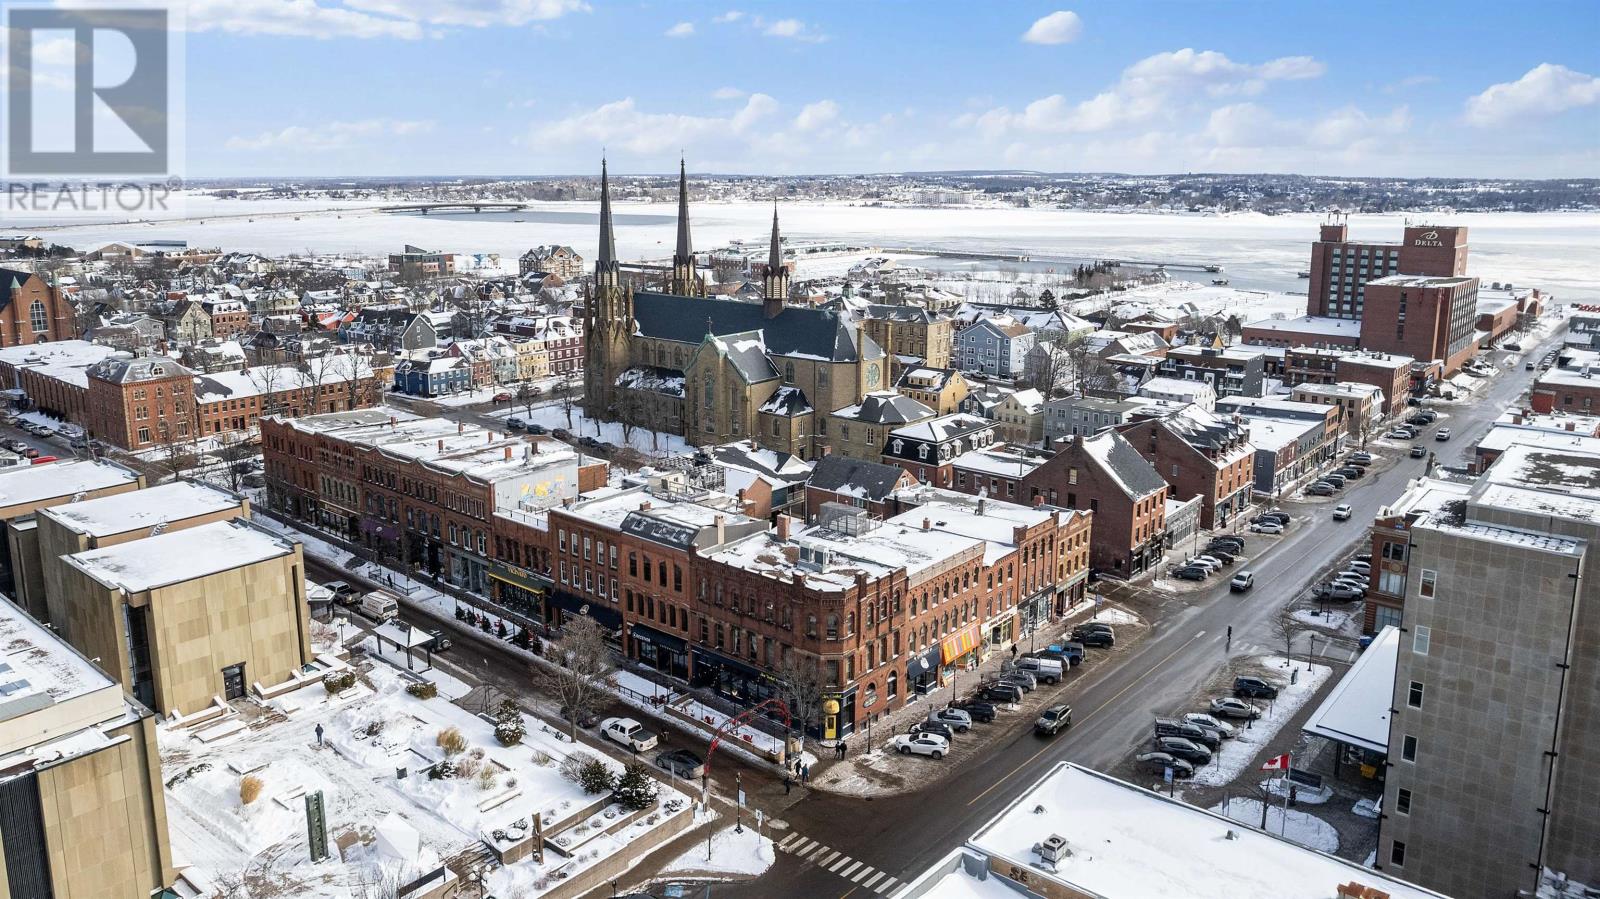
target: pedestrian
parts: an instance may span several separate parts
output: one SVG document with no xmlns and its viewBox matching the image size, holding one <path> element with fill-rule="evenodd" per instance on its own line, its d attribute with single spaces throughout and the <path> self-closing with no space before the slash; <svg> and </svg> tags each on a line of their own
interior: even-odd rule
<svg viewBox="0 0 1600 899">
<path fill-rule="evenodd" d="M 322 724 L 318 723 L 315 728 L 315 733 L 317 740 L 317 744 L 319 747 L 323 745 L 324 729 Z"/>
<path fill-rule="evenodd" d="M 810 769 L 809 765 L 801 764 L 801 784 L 809 784 Z"/>
<path fill-rule="evenodd" d="M 783 784 L 786 796 L 790 794 L 792 783 L 792 779 L 787 770 L 783 780 Z"/>
<path fill-rule="evenodd" d="M 847 755 L 848 747 L 845 741 L 841 740 L 839 746 L 839 758 L 844 759 Z"/>
<path fill-rule="evenodd" d="M 1018 647 L 1014 643 L 1010 649 L 1012 660 L 1014 663 L 1018 654 Z"/>
</svg>

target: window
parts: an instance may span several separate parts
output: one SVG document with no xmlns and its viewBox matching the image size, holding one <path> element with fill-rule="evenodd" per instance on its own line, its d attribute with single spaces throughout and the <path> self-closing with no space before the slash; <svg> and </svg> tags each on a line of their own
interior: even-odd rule
<svg viewBox="0 0 1600 899">
<path fill-rule="evenodd" d="M 1411 681 L 1409 685 L 1408 700 L 1408 706 L 1412 708 L 1421 708 L 1423 703 L 1424 686 L 1421 682 L 1415 681 Z"/>
<path fill-rule="evenodd" d="M 151 438 L 150 428 L 144 427 L 139 428 L 137 433 L 139 442 L 144 443 L 150 442 Z"/>
<path fill-rule="evenodd" d="M 630 552 L 628 556 L 629 564 L 629 577 L 638 577 L 637 553 Z"/>
<path fill-rule="evenodd" d="M 1406 845 L 1404 842 L 1396 840 L 1392 842 L 1390 860 L 1392 865 L 1399 867 L 1404 867 Z"/>
<path fill-rule="evenodd" d="M 1410 762 L 1415 762 L 1416 758 L 1418 745 L 1417 738 L 1412 735 L 1407 734 L 1403 736 L 1401 755 L 1403 761 Z"/>
<path fill-rule="evenodd" d="M 30 307 L 30 322 L 32 330 L 36 333 L 42 333 L 48 331 L 48 318 L 43 301 L 35 300 Z"/>
<path fill-rule="evenodd" d="M 1398 596 L 1403 595 L 1404 587 L 1404 577 L 1401 573 L 1384 570 L 1379 572 L 1378 587 L 1379 591 L 1391 595 Z"/>
<path fill-rule="evenodd" d="M 1437 574 L 1434 570 L 1423 569 L 1420 574 L 1419 585 L 1419 596 L 1426 598 L 1433 598 L 1435 594 Z"/>
<path fill-rule="evenodd" d="M 1414 628 L 1413 649 L 1414 653 L 1420 655 L 1427 655 L 1429 651 L 1431 636 L 1431 628 L 1424 626 L 1418 626 Z"/>
<path fill-rule="evenodd" d="M 1396 812 L 1400 814 L 1410 814 L 1412 793 L 1409 789 L 1402 788 L 1397 790 L 1395 805 Z"/>
<path fill-rule="evenodd" d="M 1387 541 L 1383 544 L 1382 551 L 1382 558 L 1393 561 L 1404 561 L 1405 557 L 1405 545 L 1401 543 Z"/>
</svg>

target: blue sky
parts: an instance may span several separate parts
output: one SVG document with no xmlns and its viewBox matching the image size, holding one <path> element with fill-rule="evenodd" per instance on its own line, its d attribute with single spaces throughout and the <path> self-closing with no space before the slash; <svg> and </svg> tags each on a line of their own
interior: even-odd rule
<svg viewBox="0 0 1600 899">
<path fill-rule="evenodd" d="M 619 172 L 667 172 L 686 151 L 691 170 L 758 173 L 864 172 L 961 168 L 1131 172 L 1252 171 L 1419 176 L 1600 176 L 1600 10 L 1594 2 L 1305 3 L 1293 2 L 948 3 L 944 2 L 624 3 L 592 0 L 191 0 L 187 36 L 187 157 L 190 176 L 593 173 L 603 146 Z"/>
</svg>

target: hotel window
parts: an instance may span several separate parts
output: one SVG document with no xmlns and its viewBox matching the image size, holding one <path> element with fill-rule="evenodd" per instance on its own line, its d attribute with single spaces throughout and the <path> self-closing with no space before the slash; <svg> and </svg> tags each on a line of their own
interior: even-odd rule
<svg viewBox="0 0 1600 899">
<path fill-rule="evenodd" d="M 1397 813 L 1409 815 L 1411 808 L 1412 791 L 1402 788 L 1397 791 L 1396 798 L 1395 809 Z"/>
<path fill-rule="evenodd" d="M 1424 626 L 1419 626 L 1414 628 L 1414 641 L 1413 650 L 1415 654 L 1422 655 L 1428 655 L 1431 638 L 1431 628 Z"/>
<path fill-rule="evenodd" d="M 1415 762 L 1416 758 L 1418 745 L 1416 736 L 1407 734 L 1403 737 L 1401 754 L 1402 760 L 1408 762 Z"/>
<path fill-rule="evenodd" d="M 1392 842 L 1391 851 L 1391 864 L 1397 867 L 1404 867 L 1405 858 L 1406 844 L 1398 839 Z"/>
<path fill-rule="evenodd" d="M 1419 596 L 1426 598 L 1433 598 L 1435 595 L 1437 574 L 1434 570 L 1423 569 L 1420 574 L 1419 583 Z"/>
<path fill-rule="evenodd" d="M 1424 692 L 1424 686 L 1421 682 L 1415 681 L 1411 681 L 1409 685 L 1408 696 L 1408 706 L 1412 708 L 1421 708 L 1423 704 Z"/>
</svg>

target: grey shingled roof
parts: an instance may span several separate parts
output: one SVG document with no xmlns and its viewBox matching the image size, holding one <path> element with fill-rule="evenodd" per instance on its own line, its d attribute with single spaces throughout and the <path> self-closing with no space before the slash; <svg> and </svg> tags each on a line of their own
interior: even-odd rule
<svg viewBox="0 0 1600 899">
<path fill-rule="evenodd" d="M 14 291 L 14 287 L 18 287 L 26 283 L 33 275 L 32 273 L 8 269 L 0 268 L 0 310 L 10 305 Z"/>
<path fill-rule="evenodd" d="M 892 425 L 903 425 L 929 418 L 935 414 L 933 410 L 911 398 L 900 394 L 879 393 L 865 395 L 860 403 L 858 413 L 854 416 L 856 420 L 869 423 Z"/>
<path fill-rule="evenodd" d="M 885 499 L 894 489 L 905 470 L 898 466 L 834 455 L 828 455 L 817 461 L 807 484 L 823 490 L 838 491 L 848 488 L 858 488 L 865 499 L 879 501 Z"/>
<path fill-rule="evenodd" d="M 763 336 L 768 353 L 781 356 L 810 357 L 837 362 L 882 358 L 882 350 L 863 334 L 858 347 L 856 330 L 835 311 L 787 305 L 773 318 L 766 318 L 761 304 L 714 298 L 683 297 L 653 292 L 637 292 L 634 301 L 638 333 L 644 337 L 698 345 L 708 333 L 722 335 L 759 331 Z"/>
<path fill-rule="evenodd" d="M 779 373 L 767 355 L 761 332 L 752 331 L 721 336 L 716 339 L 720 350 L 724 353 L 746 383 L 760 383 L 779 377 Z"/>
<path fill-rule="evenodd" d="M 1167 483 L 1150 463 L 1119 433 L 1109 430 L 1095 437 L 1087 438 L 1085 442 L 1107 441 L 1109 446 L 1102 455 L 1118 481 L 1126 487 L 1131 497 L 1137 499 L 1165 487 Z"/>
</svg>

